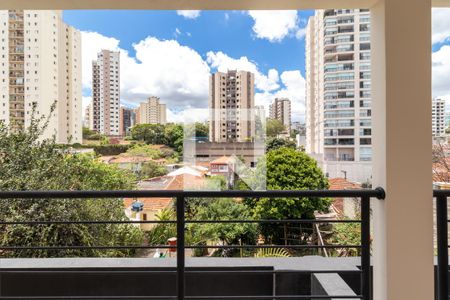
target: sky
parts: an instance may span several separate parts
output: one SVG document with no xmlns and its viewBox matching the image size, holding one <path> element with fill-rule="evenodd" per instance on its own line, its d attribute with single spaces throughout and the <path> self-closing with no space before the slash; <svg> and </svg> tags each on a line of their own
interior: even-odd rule
<svg viewBox="0 0 450 300">
<path fill-rule="evenodd" d="M 169 121 L 182 122 L 189 118 L 195 121 L 201 121 L 206 119 L 205 109 L 208 105 L 208 93 L 209 73 L 234 69 L 246 70 L 255 73 L 256 104 L 268 107 L 275 97 L 289 97 L 292 102 L 292 121 L 303 121 L 305 112 L 305 29 L 307 20 L 315 11 L 145 11 L 121 10 L 80 11 L 64 11 L 64 21 L 80 30 L 82 35 L 83 80 L 83 103 L 85 107 L 91 100 L 91 63 L 101 49 L 121 51 L 121 103 L 126 106 L 134 107 L 151 95 L 160 97 L 162 102 L 167 104 Z M 433 96 L 445 98 L 450 106 L 450 9 L 433 9 L 433 36 L 432 40 L 433 58 Z"/>
</svg>

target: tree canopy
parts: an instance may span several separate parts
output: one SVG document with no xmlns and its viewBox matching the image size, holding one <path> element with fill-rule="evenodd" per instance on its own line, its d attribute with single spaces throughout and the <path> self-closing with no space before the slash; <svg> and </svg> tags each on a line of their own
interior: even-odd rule
<svg viewBox="0 0 450 300">
<path fill-rule="evenodd" d="M 285 127 L 279 120 L 275 119 L 269 119 L 266 123 L 266 132 L 268 137 L 275 137 L 279 134 L 286 130 Z"/>
<path fill-rule="evenodd" d="M 266 143 L 266 152 L 270 152 L 270 151 L 278 149 L 284 147 L 295 149 L 296 147 L 296 143 L 293 141 L 287 139 L 275 138 L 269 138 Z"/>
<path fill-rule="evenodd" d="M 0 124 L 0 190 L 6 191 L 39 190 L 102 190 L 133 189 L 135 185 L 133 176 L 110 165 L 100 163 L 91 155 L 72 154 L 66 148 L 56 144 L 54 139 L 41 139 L 46 124 L 42 120 L 31 120 L 31 125 L 23 132 L 12 132 L 5 124 Z M 105 246 L 139 244 L 142 242 L 142 233 L 136 227 L 126 224 L 119 225 L 115 224 L 47 224 L 29 225 L 12 224 L 0 226 L 0 245 L 5 246 L 44 246 L 48 247 L 77 245 L 82 246 Z M 5 199 L 0 202 L 0 219 L 13 222 L 28 221 L 53 221 L 126 220 L 122 199 Z M 26 257 L 97 256 L 124 256 L 132 253 L 127 250 L 76 250 L 26 250 L 1 252 L 1 256 Z"/>
<path fill-rule="evenodd" d="M 284 147 L 271 151 L 266 154 L 265 159 L 258 162 L 256 174 L 266 174 L 266 190 L 315 190 L 328 188 L 328 182 L 322 171 L 318 166 L 316 161 L 305 153 L 291 148 Z M 305 197 L 303 198 L 275 198 L 245 199 L 245 204 L 249 207 L 256 218 L 267 219 L 314 219 L 314 211 L 326 211 L 330 204 L 330 200 L 326 198 L 319 198 Z M 274 240 L 280 239 L 281 232 L 283 228 L 276 224 L 267 224 L 260 227 L 266 236 L 272 236 Z"/>
</svg>

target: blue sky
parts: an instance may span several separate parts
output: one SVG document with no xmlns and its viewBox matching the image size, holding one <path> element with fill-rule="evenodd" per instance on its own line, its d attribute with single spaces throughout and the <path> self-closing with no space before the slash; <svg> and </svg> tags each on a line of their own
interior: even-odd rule
<svg viewBox="0 0 450 300">
<path fill-rule="evenodd" d="M 291 99 L 293 108 L 293 120 L 304 120 L 305 50 L 304 29 L 309 16 L 313 15 L 313 11 L 131 11 L 105 10 L 101 11 L 64 11 L 64 20 L 82 32 L 83 76 L 83 101 L 85 106 L 91 99 L 91 75 L 90 64 L 100 49 L 121 50 L 121 100 L 125 106 L 135 106 L 150 95 L 159 96 L 168 107 L 169 121 L 181 121 L 189 115 L 200 119 L 205 118 L 205 112 L 197 109 L 207 108 L 209 74 L 218 70 L 242 69 L 254 72 L 256 85 L 256 104 L 267 106 L 276 97 L 287 97 Z M 433 9 L 433 96 L 450 100 L 450 9 Z"/>
<path fill-rule="evenodd" d="M 256 72 L 256 102 L 266 106 L 277 96 L 285 96 L 293 98 L 294 119 L 302 119 L 304 114 L 305 39 L 304 32 L 308 17 L 313 15 L 314 11 L 291 11 L 268 13 L 237 11 L 212 11 L 190 12 L 164 11 L 122 11 L 118 10 L 82 11 L 73 10 L 64 12 L 64 21 L 82 32 L 83 54 L 83 87 L 84 105 L 90 100 L 90 62 L 101 48 L 122 51 L 121 58 L 121 93 L 122 103 L 127 106 L 134 106 L 150 95 L 160 96 L 162 102 L 166 102 L 170 111 L 169 117 L 176 121 L 183 117 L 180 113 L 186 109 L 203 108 L 207 107 L 207 97 L 208 77 L 204 75 L 219 70 L 223 71 L 229 68 L 245 69 Z M 159 64 L 167 59 L 168 69 L 175 73 L 189 73 L 191 66 L 201 74 L 195 79 L 187 79 L 191 75 L 185 75 L 170 82 Z M 182 58 L 180 62 L 183 66 L 173 66 L 173 59 Z M 137 72 L 141 76 L 131 84 L 130 77 L 136 77 Z M 150 56 L 162 56 L 157 60 L 151 60 Z M 140 52 L 135 49 L 138 44 L 142 45 Z M 171 53 L 164 57 L 164 51 Z M 144 77 L 150 77 L 146 83 Z M 141 59 L 144 55 L 147 59 Z"/>
</svg>

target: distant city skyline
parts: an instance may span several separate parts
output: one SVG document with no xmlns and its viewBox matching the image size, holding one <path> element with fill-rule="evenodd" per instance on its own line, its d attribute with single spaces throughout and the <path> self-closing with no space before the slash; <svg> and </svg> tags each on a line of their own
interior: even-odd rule
<svg viewBox="0 0 450 300">
<path fill-rule="evenodd" d="M 123 74 L 121 86 L 121 103 L 129 107 L 134 107 L 151 95 L 159 96 L 167 105 L 167 121 L 180 121 L 208 106 L 208 77 L 212 73 L 229 69 L 243 69 L 255 73 L 255 105 L 264 105 L 267 112 L 270 103 L 277 97 L 286 97 L 292 100 L 292 121 L 304 121 L 305 71 L 305 43 L 304 36 L 307 19 L 315 11 L 257 11 L 119 11 L 103 10 L 97 11 L 75 10 L 64 12 L 64 20 L 81 31 L 83 40 L 83 67 L 88 69 L 83 72 L 83 86 L 84 106 L 89 102 L 91 94 L 89 88 L 89 66 L 96 53 L 102 48 L 120 50 Z M 450 9 L 433 9 L 433 96 L 450 100 L 450 85 L 447 80 L 450 74 Z M 204 118 L 203 113 L 198 113 L 198 118 Z M 185 111 L 192 109 L 190 114 Z"/>
</svg>

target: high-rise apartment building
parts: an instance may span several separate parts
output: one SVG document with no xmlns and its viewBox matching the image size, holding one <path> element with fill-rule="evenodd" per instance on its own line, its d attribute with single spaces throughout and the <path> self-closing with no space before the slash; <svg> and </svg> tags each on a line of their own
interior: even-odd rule
<svg viewBox="0 0 450 300">
<path fill-rule="evenodd" d="M 254 87 L 254 74 L 250 72 L 233 70 L 226 73 L 220 72 L 215 73 L 210 76 L 209 93 L 210 124 L 209 129 L 210 132 L 209 137 L 211 142 L 242 142 L 251 141 L 255 135 L 255 124 L 254 120 L 255 114 Z"/>
<path fill-rule="evenodd" d="M 135 113 L 133 109 L 124 107 L 120 107 L 120 132 L 121 136 L 125 136 L 129 133 L 130 128 L 136 124 L 136 118 Z"/>
<path fill-rule="evenodd" d="M 316 11 L 314 16 L 309 19 L 306 36 L 306 128 L 307 132 L 306 151 L 324 162 L 324 169 L 332 176 L 342 176 L 341 172 L 351 172 L 355 169 L 358 175 L 352 178 L 361 181 L 368 180 L 371 172 L 372 147 L 371 142 L 371 122 L 370 21 L 370 12 L 365 9 L 330 9 Z"/>
<path fill-rule="evenodd" d="M 269 115 L 271 119 L 275 119 L 280 121 L 285 127 L 288 134 L 291 130 L 291 102 L 289 99 L 285 98 L 276 98 L 272 104 L 270 106 L 270 110 Z"/>
<path fill-rule="evenodd" d="M 73 142 L 81 142 L 82 136 L 82 120 L 81 53 L 81 37 L 80 32 L 64 23 L 62 19 L 62 12 L 51 10 L 5 10 L 0 12 L 0 38 L 3 42 L 0 51 L 0 120 L 8 124 L 12 130 L 19 131 L 30 125 L 33 109 L 36 118 L 49 115 L 49 122 L 43 138 L 56 137 L 56 141 L 62 143 Z"/>
<path fill-rule="evenodd" d="M 91 101 L 85 109 L 83 121 L 83 126 L 92 130 L 93 128 L 93 105 Z"/>
<path fill-rule="evenodd" d="M 92 62 L 92 86 L 93 108 L 93 130 L 108 136 L 116 136 L 120 135 L 120 52 L 107 50 L 103 50 L 97 54 L 97 60 Z"/>
<path fill-rule="evenodd" d="M 445 100 L 437 98 L 433 98 L 432 101 L 432 133 L 434 137 L 441 137 L 445 135 Z"/>
<path fill-rule="evenodd" d="M 136 120 L 138 124 L 166 124 L 167 120 L 166 119 L 166 104 L 160 103 L 160 97 L 150 96 L 146 102 L 142 102 L 136 112 Z"/>
</svg>

